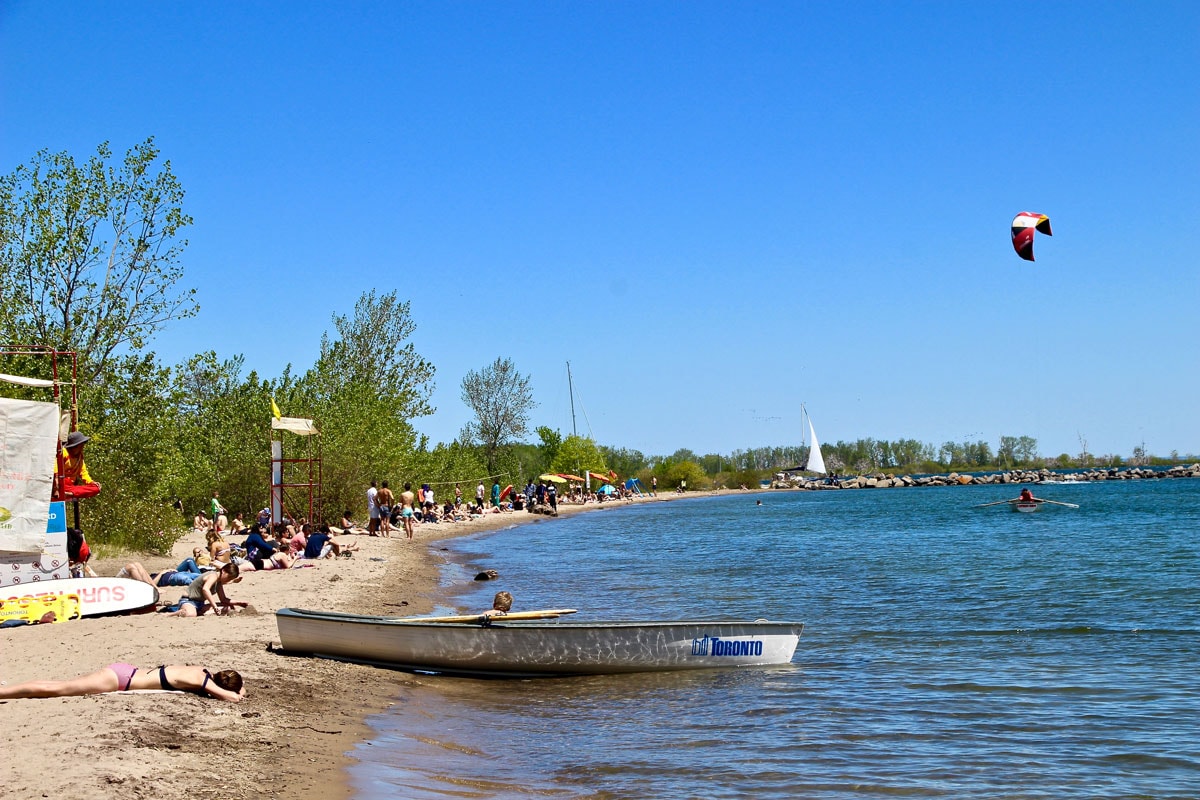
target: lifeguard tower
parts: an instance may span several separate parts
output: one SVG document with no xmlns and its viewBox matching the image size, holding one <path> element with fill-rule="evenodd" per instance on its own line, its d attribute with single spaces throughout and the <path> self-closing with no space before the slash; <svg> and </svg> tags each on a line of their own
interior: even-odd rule
<svg viewBox="0 0 1200 800">
<path fill-rule="evenodd" d="M 323 520 L 323 506 L 321 490 L 321 445 L 318 431 L 312 419 L 276 416 L 271 421 L 271 508 L 272 520 L 277 522 L 286 515 L 294 518 L 297 513 L 305 515 L 311 523 Z M 301 454 L 285 458 L 285 440 L 290 450 Z"/>
</svg>

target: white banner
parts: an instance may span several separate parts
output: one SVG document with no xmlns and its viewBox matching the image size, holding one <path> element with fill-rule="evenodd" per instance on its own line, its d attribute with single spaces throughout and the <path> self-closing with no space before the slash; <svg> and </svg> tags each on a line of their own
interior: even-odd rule
<svg viewBox="0 0 1200 800">
<path fill-rule="evenodd" d="M 41 553 L 47 544 L 47 521 L 58 444 L 59 407 L 54 403 L 0 398 L 0 552 Z"/>
</svg>

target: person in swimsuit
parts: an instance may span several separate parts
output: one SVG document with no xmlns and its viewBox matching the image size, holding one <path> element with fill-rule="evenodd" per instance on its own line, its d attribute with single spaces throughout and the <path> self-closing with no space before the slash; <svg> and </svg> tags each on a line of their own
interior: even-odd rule
<svg viewBox="0 0 1200 800">
<path fill-rule="evenodd" d="M 411 540 L 414 536 L 414 494 L 411 490 L 411 483 L 406 483 L 401 494 L 402 514 L 406 537 Z"/>
<path fill-rule="evenodd" d="M 209 606 L 217 615 L 226 614 L 232 611 L 233 604 L 225 594 L 224 588 L 226 584 L 241 580 L 238 564 L 226 564 L 221 569 L 207 572 L 193 580 L 189 585 L 186 594 L 180 598 L 179 607 L 173 614 L 183 617 L 195 617 L 201 615 Z"/>
<path fill-rule="evenodd" d="M 391 511 L 394 504 L 394 494 L 390 489 L 387 481 L 383 481 L 375 499 L 379 512 L 381 536 L 390 537 L 391 530 L 390 517 Z"/>
<path fill-rule="evenodd" d="M 341 520 L 341 526 L 345 534 L 365 534 L 367 532 L 356 524 L 352 517 L 352 510 L 346 509 Z"/>
<path fill-rule="evenodd" d="M 40 698 L 90 695 L 121 691 L 153 690 L 182 691 L 238 703 L 246 696 L 242 676 L 234 670 L 225 670 L 215 673 L 198 666 L 166 665 L 143 671 L 128 663 L 114 663 L 95 672 L 67 680 L 41 680 L 29 681 L 11 686 L 0 686 L 0 700 L 24 698 Z"/>
<path fill-rule="evenodd" d="M 228 543 L 218 531 L 211 531 L 206 535 L 211 561 L 213 565 L 231 563 L 231 551 Z"/>
</svg>

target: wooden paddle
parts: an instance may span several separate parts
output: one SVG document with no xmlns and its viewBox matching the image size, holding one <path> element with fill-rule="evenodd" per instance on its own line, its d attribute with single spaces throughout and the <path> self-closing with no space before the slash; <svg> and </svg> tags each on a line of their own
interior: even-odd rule
<svg viewBox="0 0 1200 800">
<path fill-rule="evenodd" d="M 993 506 L 1007 503 L 1011 504 L 1023 502 L 1046 503 L 1073 508 L 1080 508 L 1077 504 L 1056 501 L 1037 498 L 1030 500 L 1023 500 L 1019 498 L 1017 499 L 997 501 L 973 506 L 979 508 Z"/>
<path fill-rule="evenodd" d="M 1050 500 L 1046 500 L 1038 499 L 1036 502 L 1053 504 L 1071 508 L 1079 508 L 1080 506 L 1076 504 L 1064 502 Z"/>
<path fill-rule="evenodd" d="M 577 613 L 576 609 L 554 609 L 517 612 L 512 612 L 502 615 L 487 616 L 482 614 L 434 617 L 413 617 L 395 618 L 395 621 L 406 622 L 439 623 L 476 623 L 499 622 L 518 620 L 551 619 L 567 614 Z"/>
</svg>

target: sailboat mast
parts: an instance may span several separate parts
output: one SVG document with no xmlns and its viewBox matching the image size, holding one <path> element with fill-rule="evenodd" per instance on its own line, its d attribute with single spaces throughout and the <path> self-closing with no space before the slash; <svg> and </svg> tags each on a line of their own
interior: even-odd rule
<svg viewBox="0 0 1200 800">
<path fill-rule="evenodd" d="M 577 437 L 577 435 L 573 397 L 573 384 L 569 361 L 566 362 L 567 367 L 569 388 L 572 423 L 572 434 Z"/>
<path fill-rule="evenodd" d="M 805 422 L 806 422 L 807 416 L 805 405 L 802 402 L 801 408 L 802 447 L 807 446 L 807 434 Z M 806 462 L 807 460 L 807 454 L 806 456 Z"/>
</svg>

